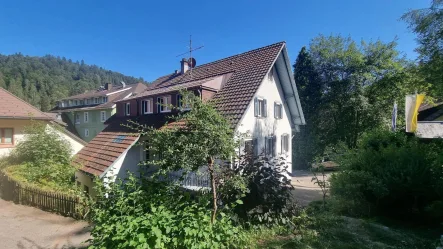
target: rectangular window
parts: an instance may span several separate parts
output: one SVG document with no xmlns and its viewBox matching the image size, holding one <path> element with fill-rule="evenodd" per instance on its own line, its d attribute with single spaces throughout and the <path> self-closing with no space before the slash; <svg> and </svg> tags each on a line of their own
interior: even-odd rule
<svg viewBox="0 0 443 249">
<path fill-rule="evenodd" d="M 251 139 L 247 140 L 245 140 L 244 143 L 244 153 L 248 155 L 253 155 L 254 151 L 253 153 L 253 140 Z"/>
<path fill-rule="evenodd" d="M 106 111 L 101 111 L 100 114 L 100 118 L 101 122 L 105 122 L 106 120 Z"/>
<path fill-rule="evenodd" d="M 87 118 L 89 118 L 88 113 L 89 112 L 84 112 L 84 122 L 87 123 L 89 119 Z"/>
<path fill-rule="evenodd" d="M 99 98 L 97 97 L 98 98 L 94 98 L 94 104 L 99 104 Z"/>
<path fill-rule="evenodd" d="M 256 117 L 267 117 L 267 103 L 266 99 L 256 97 L 254 100 L 254 113 Z"/>
<path fill-rule="evenodd" d="M 282 154 L 284 154 L 288 152 L 289 152 L 289 135 L 287 134 L 283 134 L 281 137 L 281 150 Z"/>
<path fill-rule="evenodd" d="M 80 117 L 79 113 L 75 113 L 75 124 L 80 124 Z"/>
<path fill-rule="evenodd" d="M 151 109 L 152 103 L 151 105 L 152 101 L 151 99 L 146 99 L 148 100 L 143 100 L 142 103 L 142 114 L 147 114 L 152 113 L 152 107 Z"/>
<path fill-rule="evenodd" d="M 0 144 L 12 145 L 13 143 L 13 128 L 0 128 Z"/>
<path fill-rule="evenodd" d="M 265 150 L 266 156 L 270 157 L 274 157 L 275 156 L 276 148 L 275 150 L 276 141 L 276 137 L 274 136 L 270 136 L 265 138 Z"/>
<path fill-rule="evenodd" d="M 170 105 L 170 96 L 165 96 L 163 97 L 158 97 L 157 100 L 157 104 L 158 112 L 170 112 L 169 103 Z"/>
<path fill-rule="evenodd" d="M 84 99 L 85 105 L 89 105 L 90 103 L 89 104 L 89 99 L 85 99 L 85 101 Z"/>
<path fill-rule="evenodd" d="M 105 103 L 109 102 L 108 101 L 108 97 L 106 96 L 102 98 L 102 102 Z"/>
<path fill-rule="evenodd" d="M 151 160 L 150 153 L 150 147 L 151 146 L 147 145 L 145 147 L 145 156 L 144 160 L 147 161 Z"/>
<path fill-rule="evenodd" d="M 84 131 L 84 135 L 85 137 L 89 137 L 89 129 L 85 129 Z"/>
<path fill-rule="evenodd" d="M 275 119 L 282 119 L 282 104 L 277 102 L 274 102 L 274 115 Z"/>
<path fill-rule="evenodd" d="M 183 100 L 183 96 L 181 94 L 177 94 L 177 107 L 181 109 L 182 110 L 189 110 L 190 108 L 190 104 L 188 99 Z"/>
<path fill-rule="evenodd" d="M 74 105 L 77 106 L 78 104 L 78 100 L 74 100 Z"/>
<path fill-rule="evenodd" d="M 130 116 L 130 103 L 126 103 L 125 106 L 125 112 L 126 116 Z"/>
</svg>

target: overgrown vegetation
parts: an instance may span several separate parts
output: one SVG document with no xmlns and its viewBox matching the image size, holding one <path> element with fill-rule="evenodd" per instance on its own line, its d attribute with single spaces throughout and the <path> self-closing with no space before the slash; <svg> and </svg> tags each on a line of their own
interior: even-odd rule
<svg viewBox="0 0 443 249">
<path fill-rule="evenodd" d="M 200 98 L 183 93 L 192 109 L 172 118 L 172 122 L 161 130 L 147 129 L 134 124 L 149 140 L 140 143 L 150 152 L 151 158 L 141 164 L 141 176 L 132 176 L 124 182 L 111 183 L 106 186 L 99 186 L 97 203 L 92 206 L 92 221 L 95 225 L 92 232 L 91 248 L 239 248 L 251 246 L 248 229 L 254 229 L 261 225 L 272 226 L 276 225 L 290 227 L 291 218 L 301 210 L 292 204 L 290 197 L 292 188 L 290 181 L 286 178 L 288 165 L 281 159 L 271 160 L 261 156 L 257 158 L 248 155 L 240 157 L 232 170 L 230 158 L 234 156 L 238 144 L 228 122 L 216 111 L 211 103 L 203 103 Z M 180 178 L 191 172 L 198 171 L 210 176 L 210 186 L 190 189 L 180 184 Z M 170 173 L 182 173 L 178 179 L 167 181 Z M 154 164 L 154 171 L 149 171 Z"/>
<path fill-rule="evenodd" d="M 350 151 L 344 155 L 340 163 L 342 170 L 331 177 L 331 191 L 335 200 L 334 208 L 341 213 L 360 216 L 372 216 L 381 215 L 416 221 L 438 223 L 443 221 L 443 146 L 440 140 L 424 142 L 414 137 L 409 137 L 401 132 L 395 133 L 387 131 L 375 131 L 364 136 L 356 149 Z"/>
<path fill-rule="evenodd" d="M 18 143 L 9 156 L 6 161 L 9 166 L 6 171 L 17 179 L 43 188 L 47 188 L 55 190 L 63 190 L 67 191 L 72 190 L 74 176 L 76 169 L 70 164 L 71 148 L 69 143 L 56 131 L 57 127 L 49 126 L 45 123 L 37 121 L 32 121 L 28 127 L 25 127 L 23 140 Z"/>
</svg>

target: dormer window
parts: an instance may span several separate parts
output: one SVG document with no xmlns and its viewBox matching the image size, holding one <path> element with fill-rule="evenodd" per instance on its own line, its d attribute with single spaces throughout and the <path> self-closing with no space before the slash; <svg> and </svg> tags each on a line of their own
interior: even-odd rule
<svg viewBox="0 0 443 249">
<path fill-rule="evenodd" d="M 94 104 L 99 104 L 99 98 L 97 97 L 98 98 L 94 98 Z"/>
<path fill-rule="evenodd" d="M 75 106 L 79 105 L 78 104 L 78 100 L 75 100 L 74 103 Z"/>
<path fill-rule="evenodd" d="M 130 116 L 130 103 L 126 103 L 125 106 L 125 114 L 126 116 Z"/>
<path fill-rule="evenodd" d="M 161 97 L 158 97 L 157 100 L 157 110 L 159 113 L 170 112 L 170 110 L 169 106 L 171 97 L 169 96 L 165 96 Z"/>
<path fill-rule="evenodd" d="M 106 96 L 102 98 L 102 102 L 105 103 L 109 102 L 108 101 L 108 97 Z"/>
</svg>

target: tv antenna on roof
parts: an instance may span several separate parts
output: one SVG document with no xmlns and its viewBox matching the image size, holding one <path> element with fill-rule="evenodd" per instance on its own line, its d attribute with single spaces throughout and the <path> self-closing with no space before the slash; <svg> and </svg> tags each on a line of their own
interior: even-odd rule
<svg viewBox="0 0 443 249">
<path fill-rule="evenodd" d="M 192 52 L 200 49 L 204 47 L 204 45 L 200 46 L 196 48 L 192 48 L 192 35 L 190 35 L 189 46 L 189 51 L 186 52 L 178 55 L 176 57 L 182 56 L 186 54 L 189 54 L 189 57 L 187 61 L 188 64 L 190 69 L 190 74 L 192 80 L 192 70 L 196 65 L 196 61 L 192 56 Z"/>
</svg>

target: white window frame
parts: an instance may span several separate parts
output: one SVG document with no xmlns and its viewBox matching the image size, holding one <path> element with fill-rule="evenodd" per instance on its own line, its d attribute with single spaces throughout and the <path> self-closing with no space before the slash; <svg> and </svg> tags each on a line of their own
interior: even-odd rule
<svg viewBox="0 0 443 249">
<path fill-rule="evenodd" d="M 87 137 L 89 137 L 89 129 L 85 128 L 84 132 L 84 136 Z"/>
<path fill-rule="evenodd" d="M 170 104 L 167 100 L 169 99 L 168 96 L 165 96 L 161 97 L 157 97 L 157 104 L 159 107 L 160 113 L 166 113 L 171 111 L 168 105 Z M 160 104 L 160 100 L 161 98 L 163 103 Z"/>
<path fill-rule="evenodd" d="M 141 109 L 142 109 L 141 112 L 143 114 L 151 114 L 153 113 L 152 106 L 152 98 L 148 98 L 150 99 L 144 99 L 142 100 Z M 146 104 L 146 109 L 145 107 Z"/>
<path fill-rule="evenodd" d="M 125 104 L 125 114 L 126 116 L 130 116 L 130 103 L 128 102 L 126 103 Z"/>
<path fill-rule="evenodd" d="M 102 102 L 104 103 L 108 102 L 108 98 L 109 97 L 105 96 L 103 97 L 102 98 Z"/>
<path fill-rule="evenodd" d="M 96 97 L 94 99 L 94 104 L 99 104 L 99 99 L 100 98 Z"/>
<path fill-rule="evenodd" d="M 264 98 L 260 97 L 256 97 L 254 100 L 254 113 L 256 117 L 267 117 L 267 100 Z"/>
<path fill-rule="evenodd" d="M 80 114 L 79 113 L 76 113 L 74 114 L 75 124 L 80 124 Z"/>
<path fill-rule="evenodd" d="M 84 123 L 88 123 L 89 121 L 89 116 L 88 112 L 84 112 Z"/>
<path fill-rule="evenodd" d="M 282 103 L 278 102 L 274 102 L 274 118 L 277 119 L 282 119 L 283 115 L 283 108 Z"/>
<path fill-rule="evenodd" d="M 106 111 L 101 111 L 100 114 L 100 118 L 101 122 L 105 122 L 107 117 L 106 116 Z"/>
<path fill-rule="evenodd" d="M 189 103 L 186 103 L 186 106 L 183 107 L 183 95 L 179 94 L 177 94 L 176 97 L 176 102 L 177 106 L 180 110 L 185 111 L 190 110 L 191 108 Z"/>
<path fill-rule="evenodd" d="M 281 153 L 283 154 L 287 154 L 289 152 L 289 148 L 290 138 L 289 134 L 286 133 L 281 135 Z M 284 143 L 287 142 L 287 144 Z"/>
</svg>

